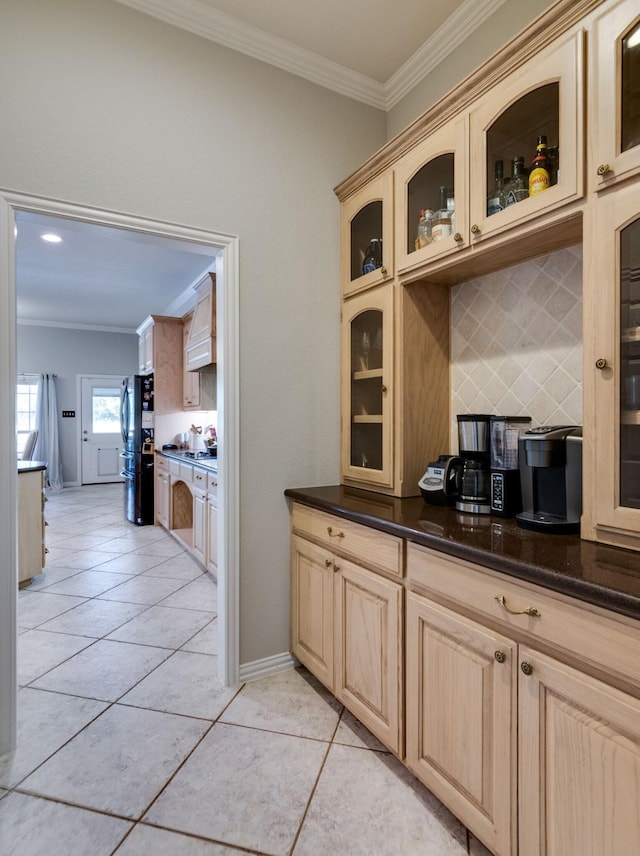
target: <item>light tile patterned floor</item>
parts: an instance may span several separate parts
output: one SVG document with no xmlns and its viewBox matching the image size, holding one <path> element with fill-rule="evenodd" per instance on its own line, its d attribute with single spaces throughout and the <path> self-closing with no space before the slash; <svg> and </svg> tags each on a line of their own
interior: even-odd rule
<svg viewBox="0 0 640 856">
<path fill-rule="evenodd" d="M 268 856 L 412 856 L 486 856 L 487 852 L 306 670 L 291 670 L 239 687 L 225 689 L 217 679 L 216 582 L 159 527 L 136 527 L 122 520 L 122 485 L 101 485 L 50 492 L 47 511 L 50 560 L 44 574 L 19 594 L 19 746 L 14 754 L 0 759 L 0 855 L 5 856 L 235 856 L 246 852 Z"/>
</svg>

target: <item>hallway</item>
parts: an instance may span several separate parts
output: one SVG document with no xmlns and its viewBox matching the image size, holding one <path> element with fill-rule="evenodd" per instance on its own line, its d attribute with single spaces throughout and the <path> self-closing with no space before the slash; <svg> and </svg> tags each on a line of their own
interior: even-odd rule
<svg viewBox="0 0 640 856">
<path fill-rule="evenodd" d="M 121 484 L 71 488 L 49 493 L 46 511 L 49 554 L 45 573 L 19 594 L 19 748 L 0 762 L 0 853 L 4 856 L 230 856 L 244 853 L 305 856 L 325 854 L 457 856 L 488 853 L 306 670 L 291 670 L 233 689 L 225 689 L 216 679 L 216 582 L 160 527 L 136 527 L 123 521 Z"/>
</svg>

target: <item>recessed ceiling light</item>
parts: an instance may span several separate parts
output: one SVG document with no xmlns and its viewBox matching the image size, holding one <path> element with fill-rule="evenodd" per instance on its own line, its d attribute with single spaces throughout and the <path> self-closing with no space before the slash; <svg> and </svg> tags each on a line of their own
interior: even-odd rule
<svg viewBox="0 0 640 856">
<path fill-rule="evenodd" d="M 62 238 L 58 235 L 54 233 L 46 233 L 41 235 L 42 240 L 52 243 L 58 243 L 62 242 Z"/>
</svg>

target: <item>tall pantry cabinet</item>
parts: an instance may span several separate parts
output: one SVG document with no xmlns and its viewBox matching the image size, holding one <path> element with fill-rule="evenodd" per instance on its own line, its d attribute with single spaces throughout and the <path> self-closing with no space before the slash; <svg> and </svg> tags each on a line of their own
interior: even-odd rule
<svg viewBox="0 0 640 856">
<path fill-rule="evenodd" d="M 591 79 L 594 100 L 591 157 L 589 162 L 590 200 L 585 215 L 585 424 L 591 423 L 593 430 L 585 433 L 585 512 L 582 535 L 611 544 L 637 548 L 637 534 L 640 530 L 640 194 L 638 186 L 640 175 L 640 8 L 629 0 L 605 4 L 603 12 L 594 19 Z"/>
</svg>

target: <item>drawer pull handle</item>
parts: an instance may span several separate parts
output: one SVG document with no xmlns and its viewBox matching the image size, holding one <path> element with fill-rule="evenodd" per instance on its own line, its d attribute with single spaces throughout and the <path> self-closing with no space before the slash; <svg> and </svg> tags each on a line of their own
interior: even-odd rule
<svg viewBox="0 0 640 856">
<path fill-rule="evenodd" d="M 541 613 L 534 607 L 528 607 L 522 610 L 514 610 L 507 606 L 505 597 L 501 595 L 494 598 L 503 608 L 506 612 L 512 615 L 527 615 L 533 617 L 540 617 Z"/>
<path fill-rule="evenodd" d="M 338 532 L 334 532 L 332 527 L 330 525 L 328 528 L 327 526 L 327 531 L 330 537 L 344 538 L 344 532 L 340 531 Z"/>
<path fill-rule="evenodd" d="M 334 564 L 333 563 L 331 559 L 326 559 L 325 562 L 325 567 L 329 568 L 330 567 Z"/>
<path fill-rule="evenodd" d="M 597 175 L 601 177 L 605 176 L 609 171 L 610 173 L 610 165 L 606 163 L 602 163 L 597 169 Z"/>
<path fill-rule="evenodd" d="M 340 566 L 336 565 L 338 564 L 333 563 L 333 567 L 334 573 L 340 571 Z"/>
<path fill-rule="evenodd" d="M 502 664 L 506 661 L 506 657 L 505 653 L 499 650 L 497 650 L 494 654 L 495 659 L 498 663 Z"/>
<path fill-rule="evenodd" d="M 524 661 L 521 664 L 521 670 L 525 675 L 530 676 L 533 672 L 533 667 L 530 662 Z"/>
</svg>

